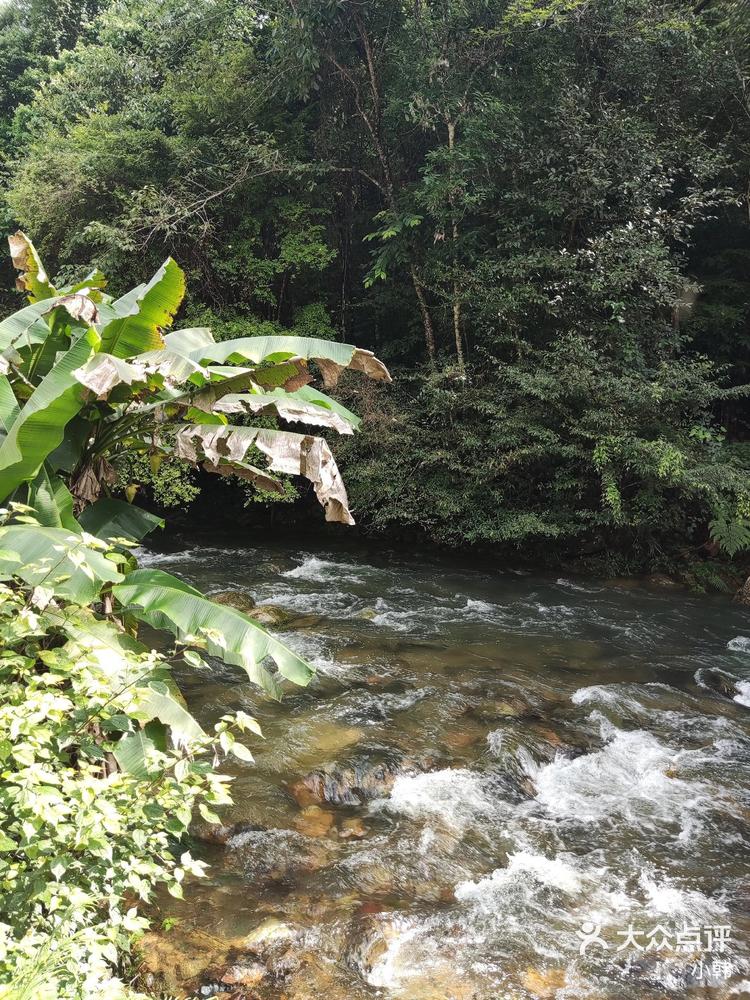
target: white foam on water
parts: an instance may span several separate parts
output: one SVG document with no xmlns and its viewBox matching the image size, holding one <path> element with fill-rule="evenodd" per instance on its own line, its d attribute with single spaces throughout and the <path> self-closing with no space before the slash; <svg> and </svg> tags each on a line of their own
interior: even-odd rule
<svg viewBox="0 0 750 1000">
<path fill-rule="evenodd" d="M 194 562 L 199 556 L 200 550 L 189 549 L 178 552 L 166 553 L 158 552 L 139 547 L 133 551 L 138 561 L 139 567 L 152 567 L 161 565 L 167 563 Z"/>
<path fill-rule="evenodd" d="M 570 607 L 566 605 L 546 605 L 540 602 L 535 602 L 530 606 L 536 610 L 543 619 L 547 620 L 551 619 L 559 622 L 568 621 L 576 615 L 576 609 Z"/>
<path fill-rule="evenodd" d="M 391 629 L 400 632 L 409 632 L 415 629 L 415 620 L 419 613 L 415 611 L 407 611 L 387 610 L 373 616 L 370 620 L 374 625 Z"/>
<path fill-rule="evenodd" d="M 600 588 L 588 588 L 565 578 L 558 578 L 556 581 L 556 585 L 563 588 L 577 592 L 586 593 L 597 593 Z"/>
<path fill-rule="evenodd" d="M 457 605 L 441 599 L 421 607 L 409 609 L 395 608 L 383 599 L 378 599 L 375 606 L 378 613 L 371 618 L 372 624 L 399 632 L 438 634 L 446 625 L 470 622 L 499 624 L 503 621 L 501 608 L 487 602 L 467 598 L 465 605 Z"/>
<path fill-rule="evenodd" d="M 700 701 L 690 694 L 667 685 L 653 682 L 645 684 L 618 683 L 598 685 L 580 688 L 571 695 L 571 702 L 579 706 L 596 705 L 604 712 L 610 711 L 619 722 L 627 720 L 628 724 L 638 723 L 651 729 L 656 728 L 678 741 L 687 736 L 694 739 L 713 740 L 716 736 L 733 728 L 730 721 L 721 716 L 713 717 L 701 711 Z M 676 706 L 671 708 L 662 707 L 666 702 Z M 699 684 L 705 685 L 697 678 Z"/>
<path fill-rule="evenodd" d="M 438 837 L 435 831 L 432 827 L 426 826 L 423 830 L 421 834 L 418 846 L 419 853 L 426 855 L 433 850 L 434 846 L 438 840 Z"/>
<path fill-rule="evenodd" d="M 220 556 L 234 557 L 239 561 L 245 554 L 245 550 L 234 548 L 210 546 L 199 546 L 172 552 L 160 552 L 151 550 L 145 547 L 139 547 L 133 550 L 138 562 L 141 567 L 152 567 L 164 564 L 188 562 L 194 563 Z"/>
<path fill-rule="evenodd" d="M 465 606 L 467 611 L 475 612 L 481 614 L 493 614 L 498 610 L 496 605 L 490 603 L 482 600 L 468 598 Z"/>
<path fill-rule="evenodd" d="M 604 926 L 615 922 L 618 913 L 629 910 L 633 902 L 617 889 L 607 867 L 588 867 L 575 855 L 564 853 L 550 857 L 531 848 L 523 848 L 508 855 L 508 865 L 474 881 L 460 882 L 454 889 L 455 898 L 463 907 L 460 923 L 469 940 L 490 956 L 501 942 L 503 954 L 510 956 L 530 952 L 557 960 L 571 957 L 569 942 L 576 927 L 593 917 Z"/>
<path fill-rule="evenodd" d="M 726 697 L 730 697 L 731 688 L 736 692 L 731 696 L 733 701 L 745 707 L 750 707 L 750 681 L 741 679 L 734 674 L 718 668 L 711 668 L 707 670 L 700 668 L 694 674 L 696 683 L 702 688 L 713 693 L 718 693 Z M 710 684 L 707 680 L 718 678 L 726 682 L 723 689 L 719 689 L 717 684 Z"/>
<path fill-rule="evenodd" d="M 623 696 L 621 686 L 617 684 L 611 685 L 594 685 L 581 688 L 575 691 L 571 697 L 572 703 L 576 705 L 584 705 L 592 702 L 615 706 L 623 703 Z M 632 703 L 629 698 L 629 703 Z"/>
<path fill-rule="evenodd" d="M 476 882 L 468 881 L 461 883 L 455 887 L 456 899 L 463 902 L 471 902 L 488 911 L 495 912 L 497 908 L 498 898 L 505 896 L 510 886 L 522 883 L 530 884 L 533 892 L 534 884 L 546 886 L 574 895 L 582 891 L 583 883 L 579 873 L 568 863 L 560 859 L 522 851 L 508 855 L 508 866 L 503 869 L 497 869 L 490 875 L 483 878 Z"/>
<path fill-rule="evenodd" d="M 308 556 L 296 567 L 283 573 L 283 577 L 313 582 L 342 582 L 358 584 L 364 582 L 365 578 L 364 574 L 370 567 L 324 559 L 316 556 Z"/>
<path fill-rule="evenodd" d="M 397 777 L 388 799 L 380 800 L 378 807 L 415 819 L 433 820 L 437 818 L 456 829 L 464 829 L 477 819 L 490 816 L 495 812 L 495 807 L 485 790 L 480 776 L 469 769 L 446 769 L 412 776 L 402 775 Z"/>
<path fill-rule="evenodd" d="M 505 730 L 501 729 L 488 732 L 486 739 L 490 753 L 494 756 L 499 756 L 504 752 L 503 747 L 505 734 Z"/>
<path fill-rule="evenodd" d="M 256 845 L 269 839 L 269 835 L 268 831 L 259 831 L 252 829 L 247 829 L 231 836 L 227 842 L 227 847 L 231 850 L 239 849 L 250 844 Z"/>
<path fill-rule="evenodd" d="M 333 677 L 344 676 L 351 672 L 351 666 L 337 662 L 331 656 L 325 637 L 297 630 L 280 632 L 279 639 L 310 664 L 317 672 Z"/>
<path fill-rule="evenodd" d="M 719 901 L 711 900 L 699 891 L 683 889 L 676 886 L 673 881 L 662 875 L 658 877 L 643 869 L 639 876 L 639 884 L 644 894 L 644 903 L 647 910 L 653 914 L 670 917 L 673 923 L 679 918 L 688 922 L 708 922 L 713 919 L 721 917 L 726 913 L 726 909 Z"/>
<path fill-rule="evenodd" d="M 376 703 L 381 710 L 386 713 L 395 713 L 407 710 L 425 699 L 435 694 L 435 688 L 425 687 L 407 691 L 401 694 L 393 693 L 387 693 L 374 696 Z"/>
<path fill-rule="evenodd" d="M 357 602 L 350 594 L 330 588 L 324 592 L 307 593 L 285 586 L 263 586 L 255 588 L 255 593 L 259 597 L 258 605 L 276 605 L 290 611 L 295 611 L 301 614 L 308 614 L 313 613 L 334 616 L 341 614 L 351 615 L 355 613 L 354 607 Z"/>
<path fill-rule="evenodd" d="M 640 730 L 624 733 L 601 718 L 602 736 L 611 740 L 601 750 L 571 760 L 558 757 L 553 763 L 539 767 L 533 777 L 537 790 L 537 800 L 551 815 L 588 823 L 615 816 L 644 829 L 662 829 L 665 823 L 687 822 L 691 809 L 704 794 L 701 786 L 666 773 L 679 757 L 650 733 Z"/>
<path fill-rule="evenodd" d="M 395 914 L 379 920 L 375 939 L 370 938 L 372 961 L 367 951 L 355 961 L 365 982 L 378 991 L 377 995 L 404 1000 L 425 1000 L 438 997 L 453 998 L 475 996 L 471 984 L 475 973 L 490 975 L 497 972 L 496 962 L 486 963 L 473 956 L 476 948 L 487 943 L 481 930 L 476 925 L 458 926 L 441 914 L 429 917 Z M 491 995 L 499 1000 L 509 995 L 493 991 Z"/>
<path fill-rule="evenodd" d="M 375 989 L 397 990 L 413 968 L 409 958 L 409 945 L 420 936 L 421 926 L 405 917 L 394 917 L 384 929 L 387 943 L 386 948 L 379 956 L 365 976 L 366 982 Z"/>
<path fill-rule="evenodd" d="M 728 642 L 726 647 L 729 651 L 745 653 L 750 653 L 750 637 L 738 636 Z"/>
</svg>

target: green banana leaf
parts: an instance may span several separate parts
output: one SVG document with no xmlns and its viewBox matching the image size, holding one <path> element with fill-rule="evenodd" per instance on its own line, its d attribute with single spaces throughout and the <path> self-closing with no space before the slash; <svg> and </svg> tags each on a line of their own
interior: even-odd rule
<svg viewBox="0 0 750 1000">
<path fill-rule="evenodd" d="M 68 473 L 72 473 L 79 462 L 85 447 L 92 433 L 92 425 L 80 415 L 75 415 L 66 426 L 61 443 L 50 454 L 47 459 L 47 464 L 55 471 L 61 470 Z"/>
<path fill-rule="evenodd" d="M 184 295 L 185 289 L 184 273 L 174 260 L 168 258 L 148 284 L 134 290 L 126 296 L 111 305 L 111 309 L 120 314 L 104 325 L 100 331 L 102 340 L 101 350 L 120 358 L 130 358 L 147 351 L 162 349 L 165 345 L 160 329 L 170 326 Z"/>
<path fill-rule="evenodd" d="M 160 749 L 156 742 L 149 734 L 150 726 L 147 726 L 145 730 L 125 734 L 118 742 L 113 752 L 116 761 L 121 770 L 140 780 L 147 780 L 155 775 L 157 768 L 149 763 L 151 756 Z"/>
<path fill-rule="evenodd" d="M 134 689 L 133 694 L 138 703 L 137 708 L 130 709 L 137 718 L 146 721 L 157 719 L 170 729 L 175 743 L 205 738 L 207 734 L 186 708 L 170 690 L 169 685 L 162 681 L 151 681 L 147 686 Z"/>
<path fill-rule="evenodd" d="M 75 519 L 73 509 L 73 498 L 63 480 L 48 468 L 46 462 L 34 481 L 29 483 L 28 505 L 34 509 L 36 518 L 42 526 L 63 528 L 80 533 L 81 526 Z"/>
<path fill-rule="evenodd" d="M 92 290 L 100 291 L 106 287 L 107 283 L 107 278 L 97 267 L 91 271 L 81 280 L 73 284 L 65 286 L 58 291 L 62 295 L 71 294 L 85 290 Z"/>
<path fill-rule="evenodd" d="M 11 385 L 9 381 L 5 375 L 0 374 L 0 436 L 4 437 L 19 414 L 20 410 Z"/>
<path fill-rule="evenodd" d="M 51 298 L 58 294 L 56 290 L 50 283 L 38 253 L 30 239 L 23 232 L 19 231 L 8 237 L 9 245 L 13 266 L 21 272 L 16 282 L 17 288 L 27 293 L 30 303 Z"/>
<path fill-rule="evenodd" d="M 71 373 L 85 362 L 93 352 L 87 338 L 82 338 L 66 353 L 32 393 L 9 428 L 0 448 L 0 500 L 6 499 L 21 483 L 34 479 L 46 459 L 60 444 L 63 438 L 66 424 L 77 414 L 82 405 L 83 389 Z"/>
<path fill-rule="evenodd" d="M 82 606 L 74 609 L 72 614 L 69 608 L 48 606 L 43 616 L 75 643 L 80 643 L 83 648 L 89 650 L 99 650 L 108 655 L 114 654 L 121 663 L 124 681 L 130 682 L 134 681 L 133 672 L 138 666 L 138 655 L 148 653 L 148 648 L 112 621 L 96 617 L 95 613 L 90 609 Z"/>
<path fill-rule="evenodd" d="M 228 663 L 243 667 L 251 680 L 277 699 L 281 697 L 281 687 L 272 673 L 262 665 L 267 656 L 273 659 L 281 675 L 299 686 L 308 684 L 314 672 L 300 657 L 251 619 L 230 607 L 212 602 L 198 591 L 171 575 L 158 570 L 135 570 L 112 589 L 116 599 L 137 617 L 154 627 L 171 631 L 183 642 L 193 636 L 206 641 L 208 652 Z"/>
<path fill-rule="evenodd" d="M 361 418 L 333 398 L 311 386 L 307 385 L 291 392 L 279 389 L 273 391 L 273 395 L 282 396 L 291 396 L 319 406 L 327 407 L 337 413 L 356 430 L 361 426 Z"/>
<path fill-rule="evenodd" d="M 45 323 L 40 322 L 42 317 L 53 311 L 59 303 L 59 299 L 45 299 L 31 304 L 19 310 L 0 321 L 0 354 L 17 345 L 26 346 L 43 343 L 50 332 L 49 328 Z"/>
<path fill-rule="evenodd" d="M 174 331 L 164 335 L 164 340 L 168 349 L 178 352 L 183 355 L 187 355 L 207 345 L 216 343 L 210 328 L 201 327 L 199 328 L 186 328 Z"/>
<path fill-rule="evenodd" d="M 104 540 L 115 537 L 131 539 L 138 542 L 156 528 L 163 528 L 165 523 L 163 519 L 127 502 L 112 498 L 102 498 L 83 510 L 79 517 L 79 523 L 84 530 Z"/>
<path fill-rule="evenodd" d="M 295 358 L 315 361 L 322 371 L 326 384 L 334 384 L 343 369 L 348 368 L 362 372 L 377 380 L 391 381 L 387 368 L 370 352 L 350 345 L 319 339 L 280 335 L 273 336 L 237 338 L 217 343 L 201 345 L 190 352 L 189 357 L 199 363 L 213 362 L 222 364 L 230 360 L 239 362 L 249 360 L 258 363 L 264 361 L 279 362 Z"/>
</svg>

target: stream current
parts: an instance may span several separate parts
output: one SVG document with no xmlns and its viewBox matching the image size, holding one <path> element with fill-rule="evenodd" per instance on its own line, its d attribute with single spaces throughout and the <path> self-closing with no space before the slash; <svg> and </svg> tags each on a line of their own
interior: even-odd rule
<svg viewBox="0 0 750 1000">
<path fill-rule="evenodd" d="M 549 578 L 436 557 L 351 548 L 299 551 L 269 544 L 247 549 L 194 543 L 176 552 L 143 552 L 143 563 L 177 574 L 208 593 L 238 589 L 286 614 L 274 632 L 318 669 L 308 689 L 291 689 L 279 705 L 261 696 L 240 671 L 220 665 L 178 676 L 190 707 L 205 726 L 239 708 L 257 717 L 266 738 L 249 740 L 255 764 L 232 763 L 234 806 L 222 813 L 223 835 L 200 833 L 195 852 L 210 863 L 207 879 L 191 881 L 185 901 L 162 903 L 176 921 L 175 941 L 265 939 L 251 963 L 231 951 L 231 963 L 185 969 L 200 997 L 239 990 L 238 996 L 296 1000 L 520 1000 L 533 997 L 576 998 L 749 997 L 750 988 L 750 613 L 726 599 L 644 587 L 628 581 Z"/>
</svg>

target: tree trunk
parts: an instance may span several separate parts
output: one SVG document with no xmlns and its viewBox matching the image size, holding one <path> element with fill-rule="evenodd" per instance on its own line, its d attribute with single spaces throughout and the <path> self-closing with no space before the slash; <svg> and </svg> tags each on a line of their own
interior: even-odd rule
<svg viewBox="0 0 750 1000">
<path fill-rule="evenodd" d="M 460 313 L 461 307 L 457 283 L 454 282 L 453 293 L 453 320 L 454 336 L 459 365 L 463 370 L 465 363 L 460 324 L 461 317 Z"/>
<path fill-rule="evenodd" d="M 446 121 L 448 133 L 448 147 L 451 155 L 450 164 L 451 186 L 449 199 L 451 210 L 452 235 L 453 264 L 455 273 L 458 249 L 458 243 L 459 231 L 455 207 L 455 197 L 452 180 L 453 172 L 453 155 L 455 147 L 455 122 L 446 117 Z M 453 301 L 452 305 L 454 338 L 459 366 L 463 371 L 465 364 L 463 346 L 461 334 L 461 304 L 458 285 L 454 277 L 453 288 Z"/>
<path fill-rule="evenodd" d="M 435 343 L 434 332 L 431 317 L 422 286 L 413 263 L 410 267 L 410 273 L 422 316 L 425 341 L 430 364 L 434 364 L 435 356 Z"/>
</svg>

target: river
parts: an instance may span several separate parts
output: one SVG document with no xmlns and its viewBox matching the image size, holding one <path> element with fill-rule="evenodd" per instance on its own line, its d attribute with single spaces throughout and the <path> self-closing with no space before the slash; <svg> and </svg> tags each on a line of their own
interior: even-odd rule
<svg viewBox="0 0 750 1000">
<path fill-rule="evenodd" d="M 207 879 L 191 881 L 184 901 L 161 904 L 176 923 L 159 957 L 185 990 L 276 1000 L 488 1000 L 750 996 L 750 613 L 727 599 L 638 586 L 631 582 L 545 577 L 436 556 L 350 547 L 292 551 L 272 543 L 242 548 L 192 543 L 173 552 L 144 552 L 143 562 L 175 573 L 209 593 L 237 588 L 288 613 L 276 633 L 318 669 L 309 689 L 291 689 L 280 705 L 266 700 L 232 667 L 179 673 L 190 706 L 205 726 L 238 707 L 258 718 L 266 739 L 251 739 L 255 764 L 232 764 L 234 806 L 223 815 L 224 831 L 197 830 L 196 852 L 211 864 Z"/>
</svg>

